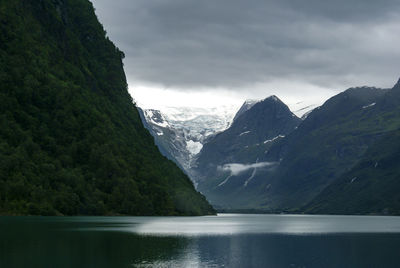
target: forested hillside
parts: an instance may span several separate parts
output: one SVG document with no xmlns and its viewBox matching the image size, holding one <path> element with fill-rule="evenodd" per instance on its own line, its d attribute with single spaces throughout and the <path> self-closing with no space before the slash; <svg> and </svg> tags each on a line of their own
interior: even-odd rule
<svg viewBox="0 0 400 268">
<path fill-rule="evenodd" d="M 337 214 L 393 214 L 400 215 L 400 195 L 399 191 L 400 187 L 400 129 L 386 134 L 375 144 L 371 147 L 365 155 L 354 168 L 342 176 L 319 195 L 305 208 L 305 212 L 312 213 Z"/>
<path fill-rule="evenodd" d="M 161 156 L 151 136 L 143 126 L 138 113 L 127 91 L 127 85 L 122 63 L 123 54 L 107 37 L 103 28 L 96 18 L 92 4 L 86 0 L 33 0 L 5 1 L 0 2 L 0 214 L 63 215 L 85 214 L 90 215 L 123 214 L 128 215 L 200 215 L 214 212 L 203 196 L 196 192 L 191 182 L 174 163 Z"/>
<path fill-rule="evenodd" d="M 400 79 L 397 84 L 372 106 L 370 107 L 371 111 L 368 116 L 364 121 L 376 126 L 377 141 L 370 146 L 366 152 L 353 167 L 325 189 L 311 202 L 302 209 L 309 213 L 340 214 L 391 214 L 400 215 L 400 131 Z M 360 122 L 360 126 L 366 125 Z M 382 130 L 381 126 L 387 127 Z"/>
</svg>

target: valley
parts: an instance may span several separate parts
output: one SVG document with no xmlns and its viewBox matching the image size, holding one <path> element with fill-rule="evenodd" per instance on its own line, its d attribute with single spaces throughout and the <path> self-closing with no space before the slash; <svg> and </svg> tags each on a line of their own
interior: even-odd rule
<svg viewBox="0 0 400 268">
<path fill-rule="evenodd" d="M 217 209 L 224 211 L 239 211 L 254 210 L 266 212 L 288 212 L 364 214 L 400 214 L 398 200 L 399 196 L 396 191 L 389 191 L 389 185 L 397 185 L 398 173 L 394 164 L 386 164 L 386 168 L 378 168 L 380 162 L 394 163 L 400 152 L 398 148 L 399 141 L 395 138 L 400 128 L 400 90 L 398 82 L 392 89 L 382 89 L 371 87 L 350 88 L 327 100 L 324 104 L 309 111 L 304 111 L 302 118 L 297 117 L 277 96 L 270 96 L 263 100 L 250 100 L 243 103 L 231 120 L 227 120 L 217 128 L 212 116 L 194 128 L 191 121 L 180 121 L 180 127 L 170 124 L 166 126 L 159 122 L 152 111 L 145 111 L 148 117 L 142 117 L 163 154 L 177 162 L 198 188 Z M 173 133 L 173 137 L 157 134 L 159 128 L 165 133 Z M 383 201 L 389 192 L 392 202 Z M 351 208 L 339 209 L 349 203 L 353 204 Z M 373 209 L 369 208 L 369 203 L 374 203 Z M 197 142 L 198 146 L 190 147 Z M 161 112 L 157 116 L 162 117 Z"/>
</svg>

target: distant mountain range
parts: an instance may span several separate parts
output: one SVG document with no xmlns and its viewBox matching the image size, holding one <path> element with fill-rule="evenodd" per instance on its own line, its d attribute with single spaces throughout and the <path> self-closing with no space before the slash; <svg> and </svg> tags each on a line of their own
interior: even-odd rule
<svg viewBox="0 0 400 268">
<path fill-rule="evenodd" d="M 193 156 L 189 166 L 184 167 L 199 189 L 217 209 L 255 209 L 271 212 L 343 213 L 348 214 L 400 214 L 400 169 L 398 164 L 400 159 L 400 86 L 398 82 L 392 89 L 381 89 L 370 87 L 351 88 L 329 99 L 321 106 L 307 113 L 300 119 L 275 95 L 260 101 L 246 101 L 238 111 L 229 127 L 223 131 L 203 138 L 201 151 Z"/>
<path fill-rule="evenodd" d="M 173 161 L 187 173 L 191 173 L 193 171 L 192 167 L 196 165 L 197 156 L 205 143 L 215 135 L 227 129 L 237 117 L 248 110 L 254 105 L 263 100 L 246 100 L 238 111 L 237 106 L 233 105 L 210 108 L 182 107 L 165 107 L 161 110 L 155 109 L 146 109 L 138 108 L 140 115 L 145 126 L 152 134 L 162 154 Z M 315 105 L 302 106 L 302 103 L 297 103 L 294 107 L 299 115 L 304 115 L 311 111 Z"/>
</svg>

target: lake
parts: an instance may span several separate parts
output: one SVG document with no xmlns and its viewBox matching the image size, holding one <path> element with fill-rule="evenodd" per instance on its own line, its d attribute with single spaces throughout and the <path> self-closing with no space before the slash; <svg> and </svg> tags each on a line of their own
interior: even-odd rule
<svg viewBox="0 0 400 268">
<path fill-rule="evenodd" d="M 400 217 L 360 216 L 273 215 L 221 214 L 217 216 L 193 217 L 0 217 L 0 267 L 161 267 L 308 267 L 400 267 Z"/>
</svg>

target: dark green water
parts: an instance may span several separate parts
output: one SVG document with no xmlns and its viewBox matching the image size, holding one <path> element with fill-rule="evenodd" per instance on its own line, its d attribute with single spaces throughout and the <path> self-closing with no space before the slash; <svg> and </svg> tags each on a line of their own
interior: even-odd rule
<svg viewBox="0 0 400 268">
<path fill-rule="evenodd" d="M 325 216 L 253 215 L 225 214 L 225 215 L 205 217 L 0 217 L 0 267 L 190 267 L 368 267 L 400 267 L 400 217 Z"/>
</svg>

